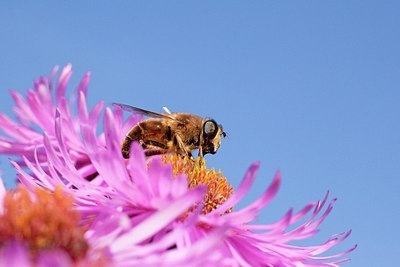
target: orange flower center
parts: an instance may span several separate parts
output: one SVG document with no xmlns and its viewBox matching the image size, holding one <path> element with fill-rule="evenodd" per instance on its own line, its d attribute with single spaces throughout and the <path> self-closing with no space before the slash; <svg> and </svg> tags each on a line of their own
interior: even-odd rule
<svg viewBox="0 0 400 267">
<path fill-rule="evenodd" d="M 84 257 L 88 250 L 88 245 L 83 236 L 84 231 L 78 224 L 80 216 L 78 212 L 72 209 L 73 201 L 71 197 L 65 195 L 59 187 L 53 192 L 49 192 L 42 189 L 36 189 L 34 194 L 30 194 L 27 190 L 19 186 L 16 190 L 8 191 L 4 199 L 4 207 L 3 214 L 0 214 L 0 246 L 11 240 L 16 240 L 24 242 L 28 247 L 33 258 L 41 251 L 48 250 L 61 249 L 67 252 L 74 261 L 76 261 Z"/>
<path fill-rule="evenodd" d="M 204 158 L 198 158 L 194 160 L 187 157 L 183 157 L 175 154 L 163 155 L 163 163 L 170 163 L 172 166 L 174 175 L 181 174 L 187 175 L 189 189 L 199 185 L 205 185 L 208 189 L 203 201 L 204 207 L 201 213 L 205 214 L 214 210 L 227 200 L 233 194 L 233 187 L 228 183 L 226 178 L 221 171 L 216 172 L 214 168 L 210 169 L 207 169 L 206 163 Z M 227 209 L 226 213 L 230 213 L 232 209 Z"/>
</svg>

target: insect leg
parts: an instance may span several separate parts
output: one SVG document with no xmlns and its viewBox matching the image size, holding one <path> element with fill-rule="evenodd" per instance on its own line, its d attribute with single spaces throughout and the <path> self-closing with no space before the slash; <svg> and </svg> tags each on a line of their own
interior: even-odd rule
<svg viewBox="0 0 400 267">
<path fill-rule="evenodd" d="M 190 151 L 187 150 L 180 136 L 179 135 L 175 135 L 175 138 L 179 147 L 181 152 L 183 152 L 184 155 L 187 156 L 191 155 Z"/>
<path fill-rule="evenodd" d="M 199 151 L 198 156 L 202 158 L 203 158 L 203 154 L 202 147 L 201 145 L 199 148 Z"/>
</svg>

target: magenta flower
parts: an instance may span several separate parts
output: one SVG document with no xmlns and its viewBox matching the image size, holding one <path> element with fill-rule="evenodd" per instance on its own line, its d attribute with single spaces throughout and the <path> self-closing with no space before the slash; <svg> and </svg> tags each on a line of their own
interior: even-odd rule
<svg viewBox="0 0 400 267">
<path fill-rule="evenodd" d="M 240 210 L 232 209 L 247 193 L 255 179 L 259 164 L 255 163 L 250 167 L 238 189 L 232 195 L 232 188 L 217 174 L 180 158 L 155 156 L 147 159 L 141 147 L 136 142 L 132 145 L 130 158 L 126 161 L 121 155 L 121 142 L 129 128 L 141 119 L 133 115 L 124 121 L 122 110 L 118 109 L 103 108 L 103 102 L 98 103 L 90 112 L 86 104 L 90 74 L 86 74 L 77 88 L 77 116 L 71 109 L 65 92 L 72 73 L 68 64 L 59 76 L 53 99 L 53 81 L 57 68 L 52 73 L 49 79 L 41 78 L 35 82 L 34 89 L 28 91 L 25 101 L 17 92 L 11 92 L 16 104 L 15 111 L 17 122 L 0 113 L 0 127 L 8 137 L 0 137 L 0 153 L 13 155 L 18 159 L 12 162 L 17 170 L 19 182 L 32 193 L 38 187 L 53 191 L 57 188 L 74 197 L 74 209 L 80 213 L 79 224 L 86 230 L 84 235 L 89 247 L 89 254 L 100 254 L 107 258 L 107 263 L 117 266 L 300 266 L 336 266 L 348 260 L 345 255 L 354 250 L 355 246 L 342 253 L 326 256 L 321 255 L 347 238 L 351 231 L 335 235 L 322 244 L 313 246 L 295 246 L 292 241 L 309 238 L 318 232 L 318 228 L 331 211 L 335 200 L 328 202 L 328 193 L 321 201 L 309 204 L 296 213 L 291 210 L 275 223 L 257 225 L 253 223 L 256 216 L 274 197 L 279 188 L 281 177 L 277 172 L 271 184 L 257 201 Z M 103 123 L 99 120 L 104 109 Z M 103 129 L 102 134 L 97 134 L 99 129 Z M 8 245 L 20 248 L 19 244 Z M 9 248 L 3 245 L 3 252 Z M 190 167 L 192 171 L 183 171 Z"/>
<path fill-rule="evenodd" d="M 103 250 L 98 250 L 93 246 L 89 247 L 88 242 L 84 236 L 86 230 L 79 225 L 80 221 L 79 213 L 73 206 L 73 199 L 69 196 L 65 195 L 59 188 L 52 192 L 37 188 L 34 192 L 30 192 L 25 188 L 19 185 L 17 189 L 6 192 L 0 178 L 0 200 L 1 205 L 0 220 L 0 266 L 102 266 L 106 266 L 109 262 Z"/>
</svg>

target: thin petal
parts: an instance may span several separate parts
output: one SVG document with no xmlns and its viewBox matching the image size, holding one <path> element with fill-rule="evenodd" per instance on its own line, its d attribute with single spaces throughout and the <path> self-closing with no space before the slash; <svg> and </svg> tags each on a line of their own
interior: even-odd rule
<svg viewBox="0 0 400 267">
<path fill-rule="evenodd" d="M 249 190 L 254 181 L 259 168 L 260 164 L 259 162 L 255 162 L 250 166 L 238 188 L 230 198 L 216 209 L 214 211 L 210 212 L 210 215 L 223 213 L 227 210 L 232 207 L 244 197 Z"/>
<path fill-rule="evenodd" d="M 180 215 L 185 212 L 188 208 L 192 206 L 197 202 L 201 200 L 205 191 L 205 188 L 199 187 L 190 191 L 186 194 L 180 198 L 170 203 L 170 205 L 163 210 L 159 211 L 140 224 L 133 228 L 130 232 L 119 238 L 112 244 L 111 249 L 114 253 L 129 246 L 134 245 L 149 237 L 170 223 Z"/>
</svg>

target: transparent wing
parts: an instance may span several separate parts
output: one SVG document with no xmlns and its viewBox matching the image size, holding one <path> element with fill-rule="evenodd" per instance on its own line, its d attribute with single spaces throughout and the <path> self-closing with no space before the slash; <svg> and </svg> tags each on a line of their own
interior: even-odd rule
<svg viewBox="0 0 400 267">
<path fill-rule="evenodd" d="M 112 103 L 113 106 L 122 108 L 123 110 L 135 113 L 140 114 L 147 116 L 156 118 L 169 119 L 176 120 L 176 118 L 171 114 L 161 114 L 154 112 L 146 110 L 128 105 L 119 103 Z"/>
</svg>

